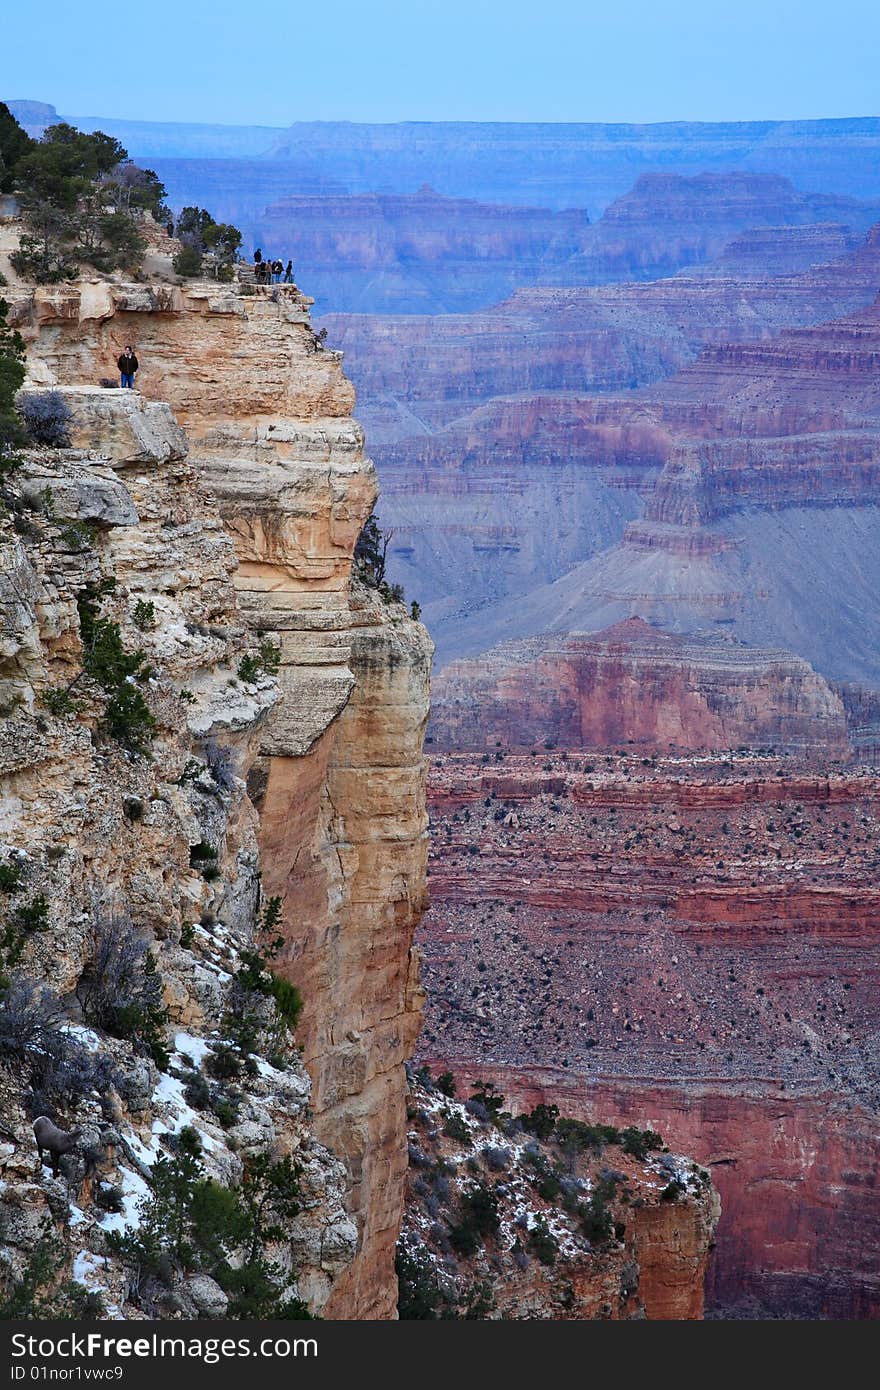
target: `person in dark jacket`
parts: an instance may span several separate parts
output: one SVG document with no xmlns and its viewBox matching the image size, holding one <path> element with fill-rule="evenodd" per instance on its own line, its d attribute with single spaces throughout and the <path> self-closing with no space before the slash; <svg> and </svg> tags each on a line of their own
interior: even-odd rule
<svg viewBox="0 0 880 1390">
<path fill-rule="evenodd" d="M 121 387 L 125 388 L 134 389 L 134 377 L 139 368 L 138 360 L 131 345 L 126 345 L 123 354 L 118 358 L 117 365 L 121 375 Z"/>
<path fill-rule="evenodd" d="M 272 263 L 273 283 L 277 284 L 281 282 L 284 269 L 283 263 L 279 258 Z"/>
<path fill-rule="evenodd" d="M 293 283 L 293 271 L 292 260 L 288 260 L 284 275 L 284 283 Z"/>
<path fill-rule="evenodd" d="M 255 265 L 259 265 L 262 261 L 262 255 L 261 248 L 258 247 L 254 253 L 253 259 Z"/>
</svg>

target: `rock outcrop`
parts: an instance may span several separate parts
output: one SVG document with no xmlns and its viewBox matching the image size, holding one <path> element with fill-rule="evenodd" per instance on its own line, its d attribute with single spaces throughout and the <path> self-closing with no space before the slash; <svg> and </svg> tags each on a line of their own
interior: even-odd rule
<svg viewBox="0 0 880 1390">
<path fill-rule="evenodd" d="M 250 1072 L 218 1071 L 236 979 L 257 942 L 261 892 L 257 819 L 244 785 L 263 730 L 279 698 L 278 683 L 268 675 L 243 681 L 237 673 L 252 643 L 232 586 L 235 555 L 216 509 L 205 500 L 182 433 L 167 410 L 153 412 L 148 448 L 141 437 L 132 458 L 131 399 L 106 392 L 96 412 L 94 391 L 67 388 L 75 433 L 106 434 L 107 449 L 66 448 L 31 451 L 3 489 L 7 506 L 0 527 L 2 586 L 0 789 L 2 965 L 10 983 L 0 1008 L 4 1063 L 0 1071 L 3 1123 L 0 1163 L 5 1272 L 18 1279 L 46 1241 L 51 1278 L 71 1277 L 108 1317 L 221 1315 L 234 1299 L 207 1275 L 165 1283 L 133 1270 L 109 1237 L 137 1230 L 158 1160 L 173 1160 L 186 1130 L 204 1175 L 234 1189 L 249 1161 L 290 1159 L 299 1174 L 301 1212 L 271 1252 L 289 1288 L 316 1313 L 325 1307 L 338 1274 L 354 1257 L 358 1232 L 345 1207 L 348 1185 L 344 1165 L 317 1141 L 308 1114 L 311 1083 L 297 1050 L 279 1036 L 270 1064 L 255 1032 Z M 45 1109 L 76 1125 L 77 1142 L 54 1177 L 39 1161 L 30 1120 Z M 104 972 L 113 971 L 113 994 L 99 1009 L 92 992 Z"/>
<path fill-rule="evenodd" d="M 121 283 L 98 279 L 52 289 L 9 291 L 16 320 L 28 343 L 35 378 L 70 395 L 76 384 L 106 377 L 123 343 L 135 342 L 142 367 L 137 383 L 155 405 L 123 392 L 84 392 L 73 425 L 74 444 L 104 439 L 120 474 L 163 449 L 156 435 L 176 436 L 170 411 L 184 429 L 209 512 L 220 517 L 235 546 L 235 608 L 256 642 L 279 644 L 281 702 L 251 739 L 248 803 L 257 807 L 262 880 L 266 894 L 282 897 L 284 947 L 274 965 L 301 988 L 305 1006 L 297 1034 L 313 1081 L 313 1133 L 331 1142 L 346 1164 L 360 1245 L 346 1277 L 327 1295 L 325 1317 L 388 1317 L 396 1304 L 393 1257 L 403 1198 L 405 1143 L 403 1068 L 418 1029 L 421 998 L 409 942 L 423 904 L 426 824 L 421 743 L 427 714 L 431 646 L 426 633 L 399 604 L 386 604 L 351 578 L 354 543 L 377 495 L 376 478 L 351 412 L 354 392 L 342 373 L 340 355 L 322 348 L 310 327 L 307 301 L 295 289 L 250 293 L 214 283 Z"/>
<path fill-rule="evenodd" d="M 659 1134 L 632 1130 L 626 1134 L 602 1125 L 581 1133 L 545 1114 L 539 1138 L 528 1127 L 533 1117 L 493 1116 L 478 1098 L 464 1104 L 444 1093 L 422 1069 L 412 1075 L 408 1108 L 410 1161 L 407 1204 L 398 1257 L 401 1280 L 401 1316 L 571 1320 L 698 1319 L 703 1316 L 704 1280 L 720 1205 L 707 1172 L 688 1159 L 669 1153 Z"/>
</svg>

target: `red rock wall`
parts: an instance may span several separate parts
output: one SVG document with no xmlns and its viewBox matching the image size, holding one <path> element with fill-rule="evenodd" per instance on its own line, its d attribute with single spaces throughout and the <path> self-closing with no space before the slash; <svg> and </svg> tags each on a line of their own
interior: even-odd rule
<svg viewBox="0 0 880 1390">
<path fill-rule="evenodd" d="M 493 1066 L 492 1076 L 517 1108 L 552 1100 L 566 1114 L 592 1121 L 656 1128 L 674 1148 L 694 1155 L 710 1171 L 721 1198 L 721 1217 L 716 1246 L 707 1266 L 705 1289 L 707 1312 L 725 1315 L 852 1319 L 876 1318 L 880 1313 L 880 1225 L 874 1116 L 868 1108 L 849 1105 L 833 1094 L 789 1097 L 783 1094 L 737 1094 L 722 1086 L 685 1087 L 653 1082 L 648 1076 L 624 1081 L 600 1077 L 573 1081 L 561 1071 Z M 687 1258 L 679 1260 L 681 1234 L 654 1228 L 660 1208 L 646 1224 L 642 1257 L 644 1298 L 652 1317 L 697 1316 L 677 1311 L 688 1274 Z M 486 1073 L 486 1066 L 452 1066 L 463 1087 Z"/>
<path fill-rule="evenodd" d="M 847 753 L 845 713 L 841 701 L 808 665 L 785 653 L 761 652 L 719 640 L 687 641 L 656 631 L 638 618 L 598 634 L 509 644 L 478 658 L 452 663 L 440 673 L 434 685 L 431 733 L 438 748 L 470 749 L 527 747 L 551 741 L 569 749 L 634 744 L 650 749 L 720 749 L 737 745 L 822 748 L 829 756 Z"/>
</svg>

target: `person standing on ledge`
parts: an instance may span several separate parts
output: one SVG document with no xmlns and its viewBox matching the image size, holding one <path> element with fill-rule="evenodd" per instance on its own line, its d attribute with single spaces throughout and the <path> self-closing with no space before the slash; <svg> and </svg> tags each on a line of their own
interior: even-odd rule
<svg viewBox="0 0 880 1390">
<path fill-rule="evenodd" d="M 284 274 L 284 283 L 293 283 L 293 271 L 292 260 L 289 259 Z"/>
<path fill-rule="evenodd" d="M 121 388 L 134 389 L 134 377 L 139 368 L 138 360 L 131 345 L 126 345 L 123 354 L 118 358 L 117 365 L 121 375 Z"/>
</svg>

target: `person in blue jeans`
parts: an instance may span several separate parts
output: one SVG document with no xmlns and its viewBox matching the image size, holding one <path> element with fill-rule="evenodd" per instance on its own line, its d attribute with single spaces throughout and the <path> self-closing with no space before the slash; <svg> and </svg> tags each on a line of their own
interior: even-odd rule
<svg viewBox="0 0 880 1390">
<path fill-rule="evenodd" d="M 138 360 L 131 345 L 126 345 L 123 353 L 118 359 L 117 364 L 121 377 L 121 388 L 134 389 L 134 377 L 139 368 Z"/>
</svg>

